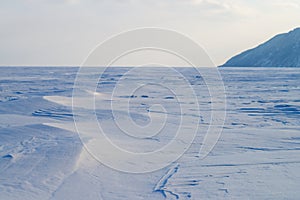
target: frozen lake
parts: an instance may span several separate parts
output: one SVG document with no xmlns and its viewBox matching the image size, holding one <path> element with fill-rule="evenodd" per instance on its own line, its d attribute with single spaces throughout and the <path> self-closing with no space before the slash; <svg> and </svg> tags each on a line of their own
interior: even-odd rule
<svg viewBox="0 0 300 200">
<path fill-rule="evenodd" d="M 191 68 L 177 68 L 173 73 L 169 73 L 169 69 L 161 68 L 141 68 L 135 71 L 130 68 L 110 68 L 104 72 L 96 90 L 81 90 L 73 100 L 72 111 L 72 97 L 75 80 L 78 68 L 39 67 L 1 67 L 0 88 L 0 199 L 111 199 L 115 200 L 128 199 L 299 199 L 300 175 L 300 69 L 292 68 L 224 68 L 219 69 L 225 87 L 226 101 L 226 120 L 217 124 L 222 128 L 222 133 L 212 151 L 203 160 L 198 155 L 210 124 L 212 105 L 209 91 L 201 75 Z M 100 125 L 107 138 L 125 152 L 148 153 L 161 149 L 171 141 L 179 148 L 172 151 L 164 151 L 152 160 L 134 159 L 127 162 L 131 157 L 121 156 L 116 153 L 106 152 L 105 143 L 101 143 L 93 138 Z M 110 157 L 118 160 L 97 161 L 83 146 L 82 142 L 102 152 L 104 158 Z M 99 76 L 91 70 L 80 85 L 87 88 L 93 78 Z M 196 126 L 199 127 L 190 145 L 186 139 L 190 137 Z M 152 171 L 158 163 L 170 161 L 168 165 Z M 74 116 L 78 121 L 77 125 L 83 133 L 78 136 L 74 122 Z M 91 123 L 90 113 L 94 114 L 100 124 Z M 178 129 L 182 130 L 180 139 L 174 138 Z M 148 173 L 127 173 L 135 170 Z M 94 105 L 89 102 L 88 97 L 93 97 Z M 182 118 L 187 121 L 183 124 L 179 124 Z M 177 159 L 177 152 L 184 151 Z M 210 69 L 204 69 L 205 73 L 210 73 Z M 217 96 L 217 100 L 223 97 Z M 196 102 L 193 95 L 197 97 Z"/>
</svg>

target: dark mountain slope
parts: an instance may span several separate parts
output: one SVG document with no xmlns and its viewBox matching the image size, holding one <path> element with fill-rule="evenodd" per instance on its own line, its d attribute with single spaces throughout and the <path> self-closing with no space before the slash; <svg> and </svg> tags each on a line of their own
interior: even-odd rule
<svg viewBox="0 0 300 200">
<path fill-rule="evenodd" d="M 277 35 L 268 41 L 262 44 L 255 48 L 246 51 L 232 58 L 220 67 L 300 67 L 300 27 L 287 33 Z"/>
</svg>

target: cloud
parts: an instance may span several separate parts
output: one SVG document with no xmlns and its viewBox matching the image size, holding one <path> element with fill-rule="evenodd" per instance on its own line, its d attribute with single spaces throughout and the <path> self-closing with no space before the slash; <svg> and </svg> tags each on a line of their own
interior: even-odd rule
<svg viewBox="0 0 300 200">
<path fill-rule="evenodd" d="M 256 41 L 261 41 L 278 32 L 291 29 L 299 25 L 300 1 L 296 0 L 182 0 L 25 0 L 21 1 L 15 0 L 3 1 L 0 7 L 0 14 L 5 17 L 0 18 L 1 31 L 0 36 L 0 64 L 56 64 L 60 65 L 67 64 L 77 64 L 81 62 L 81 57 L 84 57 L 97 42 L 104 40 L 111 35 L 129 29 L 144 26 L 164 27 L 186 33 L 205 46 L 222 61 L 231 54 L 255 44 Z"/>
<path fill-rule="evenodd" d="M 251 17 L 256 12 L 246 1 L 240 0 L 188 0 L 189 4 L 195 7 L 196 7 L 203 12 L 206 12 L 207 14 L 216 15 L 220 15 L 223 17 L 227 16 L 236 17 Z"/>
<path fill-rule="evenodd" d="M 274 6 L 286 8 L 300 8 L 300 3 L 298 1 L 284 0 L 285 1 L 281 0 L 276 0 L 278 1 L 274 1 L 273 4 Z"/>
<path fill-rule="evenodd" d="M 230 9 L 231 6 L 227 3 L 225 2 L 227 1 L 211 0 L 191 0 L 190 3 L 194 5 L 203 7 L 211 9 L 222 10 L 226 10 Z"/>
<path fill-rule="evenodd" d="M 65 3 L 73 5 L 73 4 L 77 4 L 81 3 L 81 0 L 65 0 Z"/>
</svg>

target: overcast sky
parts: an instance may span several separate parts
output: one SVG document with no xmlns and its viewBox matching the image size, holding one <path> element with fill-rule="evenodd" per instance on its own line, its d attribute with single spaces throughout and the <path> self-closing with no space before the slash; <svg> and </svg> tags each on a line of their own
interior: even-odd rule
<svg viewBox="0 0 300 200">
<path fill-rule="evenodd" d="M 172 29 L 187 35 L 199 44 L 203 46 L 216 65 L 222 64 L 230 57 L 246 49 L 253 47 L 279 33 L 285 32 L 300 26 L 300 0 L 295 0 L 0 0 L 0 65 L 80 65 L 92 49 L 99 43 L 113 35 L 126 30 L 141 27 L 158 27 Z"/>
</svg>

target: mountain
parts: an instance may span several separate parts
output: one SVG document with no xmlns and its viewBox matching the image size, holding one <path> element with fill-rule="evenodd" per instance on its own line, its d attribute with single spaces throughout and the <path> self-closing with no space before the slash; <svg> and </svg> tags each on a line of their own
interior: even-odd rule
<svg viewBox="0 0 300 200">
<path fill-rule="evenodd" d="M 262 44 L 255 48 L 245 51 L 240 54 L 235 56 L 229 60 L 223 65 L 220 67 L 300 67 L 300 27 L 287 33 L 277 35 L 268 41 Z"/>
</svg>

